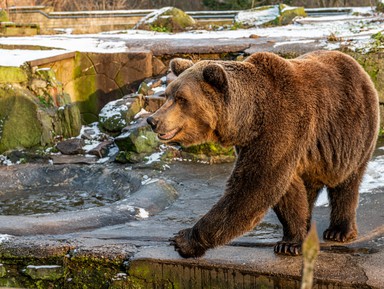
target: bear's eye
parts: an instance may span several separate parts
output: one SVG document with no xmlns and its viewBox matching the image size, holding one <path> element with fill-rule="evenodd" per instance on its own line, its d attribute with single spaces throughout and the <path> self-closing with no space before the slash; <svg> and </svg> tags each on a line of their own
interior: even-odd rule
<svg viewBox="0 0 384 289">
<path fill-rule="evenodd" d="M 175 100 L 177 103 L 182 104 L 186 104 L 187 102 L 187 101 L 184 97 L 178 96 L 177 96 Z"/>
</svg>

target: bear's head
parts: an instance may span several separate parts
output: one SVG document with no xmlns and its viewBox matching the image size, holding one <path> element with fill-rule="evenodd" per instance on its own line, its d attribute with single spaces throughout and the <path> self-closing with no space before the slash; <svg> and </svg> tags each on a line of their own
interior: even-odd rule
<svg viewBox="0 0 384 289">
<path fill-rule="evenodd" d="M 166 98 L 166 102 L 151 116 L 146 120 L 152 127 L 153 131 L 157 133 L 159 140 L 165 143 L 178 143 L 187 146 L 218 140 L 217 127 L 219 119 L 222 115 L 220 112 L 223 108 L 228 88 L 228 82 L 226 73 L 223 66 L 219 62 L 209 61 L 200 61 L 195 64 L 191 61 L 183 59 L 173 59 L 170 64 L 171 70 L 177 77 L 174 81 L 169 84 L 165 92 Z"/>
</svg>

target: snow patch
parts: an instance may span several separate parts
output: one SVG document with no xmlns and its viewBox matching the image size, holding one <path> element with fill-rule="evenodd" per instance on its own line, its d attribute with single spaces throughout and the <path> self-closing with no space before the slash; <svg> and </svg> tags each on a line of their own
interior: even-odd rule
<svg viewBox="0 0 384 289">
<path fill-rule="evenodd" d="M 165 153 L 163 152 L 157 152 L 147 157 L 147 161 L 146 164 L 150 164 L 154 162 L 157 162 L 161 160 L 161 156 Z"/>
<path fill-rule="evenodd" d="M 149 217 L 149 212 L 142 208 L 138 208 L 136 216 L 138 218 L 145 219 Z"/>
<path fill-rule="evenodd" d="M 360 193 L 368 193 L 372 192 L 376 189 L 384 187 L 384 156 L 380 156 L 369 162 L 368 166 L 361 185 L 360 188 Z"/>
<path fill-rule="evenodd" d="M 146 114 L 148 114 L 150 113 L 143 108 L 141 108 L 141 109 L 134 117 L 134 119 L 137 119 Z"/>
<path fill-rule="evenodd" d="M 34 265 L 29 265 L 25 268 L 32 269 L 37 269 L 35 270 L 42 269 L 54 269 L 61 268 L 61 266 L 57 265 L 38 265 L 40 266 Z"/>
<path fill-rule="evenodd" d="M 0 244 L 4 242 L 6 242 L 13 236 L 6 234 L 0 234 Z"/>
<path fill-rule="evenodd" d="M 274 20 L 279 14 L 279 9 L 277 5 L 273 6 L 272 6 L 268 9 L 256 9 L 252 10 L 240 11 L 235 18 L 235 21 L 238 22 L 248 25 L 251 25 L 258 26 L 263 24 Z"/>
</svg>

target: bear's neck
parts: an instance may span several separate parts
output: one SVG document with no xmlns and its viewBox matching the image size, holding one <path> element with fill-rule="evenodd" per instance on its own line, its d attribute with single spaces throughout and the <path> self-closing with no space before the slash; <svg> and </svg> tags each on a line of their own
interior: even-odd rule
<svg viewBox="0 0 384 289">
<path fill-rule="evenodd" d="M 244 146 L 250 143 L 258 135 L 262 128 L 263 116 L 261 113 L 266 94 L 256 85 L 250 82 L 249 78 L 241 78 L 234 76 L 229 82 L 229 93 L 227 97 L 227 102 L 223 104 L 223 106 L 219 114 L 220 115 L 216 134 L 220 143 L 226 146 Z M 251 70 L 250 75 L 254 74 Z"/>
</svg>

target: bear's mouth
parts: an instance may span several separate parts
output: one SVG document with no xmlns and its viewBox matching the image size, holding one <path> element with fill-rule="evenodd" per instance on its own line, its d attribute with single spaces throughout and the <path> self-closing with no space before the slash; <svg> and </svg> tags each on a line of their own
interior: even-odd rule
<svg viewBox="0 0 384 289">
<path fill-rule="evenodd" d="M 166 133 L 158 133 L 158 138 L 163 141 L 167 141 L 172 139 L 173 138 L 180 132 L 181 128 L 176 128 Z"/>
</svg>

